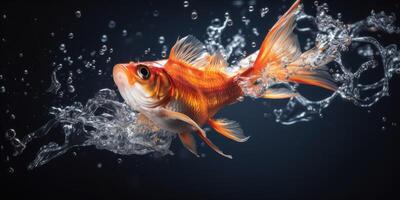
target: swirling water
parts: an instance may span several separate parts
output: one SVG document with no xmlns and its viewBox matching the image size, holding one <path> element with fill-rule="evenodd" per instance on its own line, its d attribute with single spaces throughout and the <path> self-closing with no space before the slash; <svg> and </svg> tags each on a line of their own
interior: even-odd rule
<svg viewBox="0 0 400 200">
<path fill-rule="evenodd" d="M 296 31 L 300 33 L 309 33 L 313 36 L 307 39 L 306 50 L 314 46 L 325 50 L 309 58 L 308 63 L 329 63 L 330 71 L 339 85 L 339 89 L 328 97 L 315 101 L 311 100 L 301 95 L 291 98 L 284 107 L 271 109 L 276 122 L 288 125 L 303 121 L 308 121 L 321 115 L 322 111 L 326 108 L 338 97 L 362 107 L 369 107 L 384 97 L 389 95 L 389 81 L 393 75 L 400 72 L 400 53 L 395 44 L 383 46 L 373 37 L 365 36 L 369 32 L 399 33 L 399 28 L 394 26 L 395 16 L 373 12 L 365 19 L 352 24 L 345 24 L 340 18 L 336 19 L 328 14 L 328 5 L 317 5 L 317 14 L 313 16 L 300 12 L 296 21 L 300 23 L 304 21 L 312 25 L 305 27 L 298 27 Z M 73 148 L 87 146 L 94 146 L 99 149 L 105 149 L 121 155 L 157 153 L 162 155 L 173 154 L 169 149 L 171 143 L 174 138 L 174 134 L 159 130 L 155 127 L 145 127 L 137 123 L 137 112 L 129 108 L 126 104 L 118 101 L 116 92 L 110 89 L 102 89 L 92 98 L 83 105 L 77 102 L 65 107 L 57 106 L 51 107 L 50 112 L 53 118 L 41 127 L 22 138 L 18 138 L 10 132 L 9 139 L 15 150 L 14 155 L 20 155 L 29 143 L 53 132 L 58 131 L 57 127 L 61 128 L 64 138 L 64 144 L 59 144 L 52 142 L 43 146 L 39 150 L 35 159 L 29 164 L 28 168 L 32 169 L 47 163 L 52 159 L 63 154 Z M 253 56 L 247 60 L 242 59 L 249 55 L 242 49 L 247 45 L 246 37 L 240 29 L 225 45 L 221 38 L 224 32 L 234 23 L 227 13 L 223 22 L 219 19 L 214 19 L 206 30 L 207 37 L 204 42 L 208 51 L 213 52 L 220 52 L 230 63 L 229 71 L 234 72 L 249 64 L 243 65 L 243 60 L 251 64 Z M 109 63 L 111 59 L 108 55 L 113 53 L 113 48 L 107 44 L 108 36 L 103 34 L 99 39 L 102 44 L 100 49 L 93 50 L 87 57 L 80 55 L 75 59 L 68 55 L 68 45 L 63 43 L 58 48 L 65 56 L 62 62 L 54 62 L 55 69 L 51 77 L 52 83 L 47 91 L 56 94 L 60 98 L 64 98 L 64 92 L 60 89 L 62 85 L 58 79 L 57 74 L 66 65 L 71 65 L 75 62 L 82 62 L 87 69 L 96 70 L 98 74 L 105 73 L 100 69 L 95 68 L 99 61 L 92 58 L 96 55 L 105 56 L 105 62 Z M 298 92 L 298 85 L 285 82 L 276 82 L 264 76 L 260 76 L 262 87 L 257 87 L 257 90 L 246 90 L 245 96 L 254 97 L 261 92 L 271 87 L 284 87 L 293 91 Z M 359 55 L 368 59 L 358 67 L 346 66 L 342 63 L 343 53 L 356 50 Z M 378 67 L 383 71 L 383 76 L 380 80 L 370 83 L 363 83 L 359 80 L 363 74 Z M 66 78 L 66 88 L 69 93 L 74 93 L 75 89 L 73 85 L 75 72 L 69 72 Z M 163 45 L 160 57 L 165 57 L 167 46 Z M 249 19 L 242 18 L 244 25 L 248 27 Z M 166 38 L 160 37 L 158 43 L 163 44 Z M 117 25 L 115 21 L 110 22 L 112 29 Z M 149 48 L 145 50 L 145 54 L 149 54 L 153 51 Z M 122 30 L 123 38 L 128 34 L 126 30 Z M 257 29 L 253 28 L 253 34 L 259 35 Z M 83 72 L 79 68 L 75 73 L 79 74 Z M 73 39 L 73 34 L 68 34 L 69 39 Z M 140 31 L 135 35 L 142 35 Z M 80 11 L 77 17 L 81 17 Z"/>
</svg>

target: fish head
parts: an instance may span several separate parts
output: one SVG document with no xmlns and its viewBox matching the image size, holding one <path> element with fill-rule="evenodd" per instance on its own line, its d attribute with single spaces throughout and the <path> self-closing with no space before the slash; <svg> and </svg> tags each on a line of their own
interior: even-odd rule
<svg viewBox="0 0 400 200">
<path fill-rule="evenodd" d="M 168 101 L 171 95 L 172 86 L 172 82 L 170 77 L 163 68 L 159 66 L 156 62 L 131 62 L 129 63 L 116 64 L 113 69 L 113 77 L 114 81 L 117 86 L 120 93 L 126 103 L 136 110 L 141 111 L 148 110 L 160 106 L 165 105 Z"/>
</svg>

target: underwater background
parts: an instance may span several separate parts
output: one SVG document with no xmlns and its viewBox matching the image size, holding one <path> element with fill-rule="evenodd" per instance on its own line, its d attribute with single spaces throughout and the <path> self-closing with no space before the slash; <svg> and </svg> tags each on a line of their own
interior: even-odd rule
<svg viewBox="0 0 400 200">
<path fill-rule="evenodd" d="M 76 101 L 84 103 L 103 88 L 117 89 L 111 75 L 113 64 L 134 60 L 157 60 L 163 58 L 163 48 L 171 48 L 178 38 L 191 34 L 203 41 L 206 37 L 206 29 L 214 18 L 223 19 L 225 12 L 229 12 L 234 24 L 223 31 L 223 37 L 232 37 L 242 28 L 248 44 L 244 47 L 245 51 L 252 52 L 258 49 L 267 31 L 294 1 L 223 1 L 173 1 L 59 1 L 55 2 L 13 1 L 1 1 L 0 8 L 0 102 L 1 192 L 4 197 L 27 198 L 178 199 L 369 199 L 400 199 L 398 191 L 400 162 L 398 154 L 400 150 L 400 80 L 397 74 L 390 81 L 389 96 L 383 98 L 373 106 L 365 108 L 357 106 L 341 98 L 337 98 L 322 112 L 323 116 L 310 121 L 286 125 L 276 122 L 272 115 L 266 112 L 272 107 L 285 105 L 284 100 L 263 100 L 247 98 L 242 102 L 225 108 L 216 115 L 240 122 L 245 134 L 252 137 L 245 143 L 237 143 L 219 136 L 214 132 L 208 135 L 221 149 L 234 156 L 232 160 L 220 156 L 205 146 L 200 146 L 201 158 L 195 157 L 182 146 L 178 139 L 172 140 L 171 149 L 174 155 L 119 155 L 109 151 L 97 149 L 93 146 L 75 148 L 39 167 L 28 171 L 27 166 L 34 159 L 39 148 L 50 141 L 62 143 L 64 136 L 54 131 L 49 135 L 32 142 L 20 156 L 12 156 L 12 148 L 4 135 L 11 127 L 19 138 L 37 129 L 53 118 L 48 111 L 53 106 L 67 106 Z M 398 14 L 400 3 L 396 0 L 386 0 L 348 1 L 326 1 L 333 16 L 341 12 L 341 20 L 347 23 L 353 23 L 369 16 L 372 10 Z M 60 92 L 48 92 L 53 71 L 59 64 L 64 62 L 63 71 L 58 74 L 61 85 Z M 382 34 L 376 36 L 383 46 L 400 43 L 399 34 Z M 77 61 L 69 65 L 68 56 L 89 58 L 94 48 L 97 62 L 87 66 Z M 311 100 L 327 96 L 326 90 L 306 88 Z M 351 54 L 342 59 L 347 66 L 360 65 L 360 60 Z M 314 1 L 303 0 L 304 9 L 307 14 L 315 13 Z M 366 78 L 376 80 L 380 71 L 376 70 Z M 242 15 L 248 15 L 249 25 L 244 25 Z M 260 17 L 260 11 L 268 7 L 264 17 Z M 73 74 L 73 84 L 68 83 L 71 70 Z M 252 35 L 254 26 L 258 30 L 259 36 Z M 254 10 L 250 11 L 248 6 L 253 6 Z"/>
</svg>

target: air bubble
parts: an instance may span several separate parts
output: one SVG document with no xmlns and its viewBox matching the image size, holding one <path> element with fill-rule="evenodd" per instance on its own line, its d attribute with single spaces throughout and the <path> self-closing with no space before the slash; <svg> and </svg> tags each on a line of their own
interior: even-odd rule
<svg viewBox="0 0 400 200">
<path fill-rule="evenodd" d="M 105 34 L 101 36 L 101 42 L 103 42 L 104 43 L 108 41 L 108 39 L 107 34 L 106 36 Z"/>
<path fill-rule="evenodd" d="M 73 39 L 74 37 L 74 35 L 71 31 L 68 35 L 68 39 Z"/>
<path fill-rule="evenodd" d="M 159 15 L 159 11 L 158 10 L 154 10 L 153 13 L 153 14 L 154 17 L 158 17 Z"/>
<path fill-rule="evenodd" d="M 75 13 L 75 15 L 77 18 L 81 18 L 82 14 L 81 11 L 77 10 Z"/>
<path fill-rule="evenodd" d="M 189 7 L 189 1 L 184 1 L 183 4 L 184 9 L 185 8 Z"/>
<path fill-rule="evenodd" d="M 75 92 L 75 89 L 73 85 L 69 85 L 67 86 L 68 92 L 73 93 Z"/>
<path fill-rule="evenodd" d="M 66 49 L 66 45 L 62 43 L 61 45 L 60 43 L 59 49 L 60 51 L 64 51 Z"/>
<path fill-rule="evenodd" d="M 128 33 L 127 30 L 123 29 L 125 30 L 122 30 L 122 36 L 125 37 L 129 34 Z"/>
<path fill-rule="evenodd" d="M 198 18 L 198 14 L 196 10 L 193 10 L 191 14 L 191 18 L 192 20 L 196 20 Z"/>
<path fill-rule="evenodd" d="M 11 166 L 10 168 L 9 166 L 8 171 L 9 174 L 13 174 L 15 171 Z"/>
<path fill-rule="evenodd" d="M 158 43 L 161 44 L 162 44 L 166 41 L 165 40 L 164 36 L 160 36 L 158 39 Z"/>
<path fill-rule="evenodd" d="M 114 20 L 110 20 L 108 24 L 108 26 L 110 29 L 114 29 L 116 26 L 116 22 Z"/>
<path fill-rule="evenodd" d="M 253 12 L 254 10 L 254 6 L 252 5 L 250 5 L 248 9 L 249 12 Z"/>
<path fill-rule="evenodd" d="M 229 19 L 227 21 L 227 25 L 229 26 L 233 26 L 233 20 Z"/>
<path fill-rule="evenodd" d="M 67 84 L 72 84 L 73 82 L 73 81 L 72 77 L 68 77 L 67 80 Z"/>
<path fill-rule="evenodd" d="M 13 139 L 13 137 L 14 139 L 16 135 L 16 131 L 14 129 L 10 129 L 6 131 L 5 134 L 5 138 L 9 140 Z"/>
<path fill-rule="evenodd" d="M 226 18 L 230 18 L 230 16 L 229 12 L 225 12 L 224 17 Z"/>
</svg>

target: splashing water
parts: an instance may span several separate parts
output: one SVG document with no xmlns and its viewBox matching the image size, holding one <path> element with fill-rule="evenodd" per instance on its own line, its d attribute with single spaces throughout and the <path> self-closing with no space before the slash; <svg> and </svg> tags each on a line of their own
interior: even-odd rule
<svg viewBox="0 0 400 200">
<path fill-rule="evenodd" d="M 315 37 L 307 40 L 309 45 L 325 51 L 319 51 L 309 58 L 307 62 L 317 65 L 333 63 L 331 73 L 339 85 L 339 89 L 326 98 L 316 101 L 312 101 L 301 95 L 292 97 L 283 108 L 276 108 L 272 111 L 277 122 L 288 125 L 303 121 L 308 121 L 321 114 L 322 110 L 328 107 L 336 97 L 340 97 L 362 107 L 369 107 L 389 94 L 389 81 L 395 73 L 400 73 L 400 53 L 396 45 L 392 44 L 384 47 L 374 38 L 370 36 L 361 36 L 362 33 L 378 31 L 389 33 L 399 33 L 400 29 L 394 26 L 395 16 L 372 12 L 366 19 L 352 24 L 346 24 L 328 15 L 328 8 L 326 4 L 317 7 L 317 15 L 313 16 L 300 12 L 297 18 L 298 23 L 304 21 L 313 23 L 316 28 L 307 27 L 297 28 L 298 32 L 312 33 Z M 14 155 L 20 155 L 30 142 L 49 134 L 55 128 L 61 128 L 64 136 L 64 144 L 60 145 L 53 142 L 41 147 L 34 161 L 27 168 L 32 169 L 47 163 L 52 159 L 63 154 L 72 148 L 84 146 L 94 146 L 99 149 L 105 149 L 118 154 L 127 155 L 134 154 L 141 155 L 151 153 L 158 153 L 162 155 L 173 154 L 169 149 L 171 142 L 174 138 L 174 134 L 151 127 L 146 127 L 138 123 L 137 112 L 130 109 L 128 105 L 118 102 L 116 93 L 109 89 L 102 89 L 84 105 L 77 102 L 67 107 L 52 107 L 49 113 L 55 117 L 40 128 L 21 139 L 10 137 L 11 144 L 15 147 Z M 244 60 L 246 43 L 245 37 L 241 30 L 230 39 L 228 44 L 224 45 L 221 38 L 224 31 L 232 21 L 227 14 L 223 23 L 218 19 L 214 19 L 206 30 L 207 36 L 205 43 L 206 49 L 211 53 L 219 52 L 230 63 L 229 72 L 234 72 L 245 66 L 250 66 L 254 61 L 257 51 L 248 59 Z M 277 82 L 261 76 L 261 86 L 254 90 L 245 90 L 245 96 L 256 97 L 268 88 L 275 87 L 283 87 L 297 93 L 299 85 L 285 82 Z M 342 53 L 358 48 L 359 55 L 369 58 L 355 70 L 344 65 L 342 61 Z M 361 84 L 360 77 L 366 72 L 378 66 L 382 66 L 384 77 L 373 83 Z M 55 70 L 51 76 L 52 84 L 47 92 L 57 93 L 61 86 Z M 95 69 L 96 60 L 83 60 L 86 68 Z M 107 36 L 101 38 L 102 43 L 107 43 Z M 90 57 L 96 56 L 96 51 L 92 51 Z M 373 55 L 378 55 L 380 60 L 375 59 Z M 64 44 L 61 51 L 66 52 Z M 82 60 L 82 56 L 78 56 L 78 60 Z M 100 55 L 104 55 L 106 49 Z"/>
<path fill-rule="evenodd" d="M 396 45 L 392 44 L 385 47 L 380 44 L 375 38 L 368 36 L 360 36 L 360 33 L 380 30 L 387 33 L 400 33 L 400 29 L 394 26 L 395 15 L 387 15 L 383 12 L 376 14 L 374 12 L 364 20 L 351 24 L 345 24 L 338 19 L 335 19 L 327 14 L 328 10 L 327 3 L 317 7 L 317 13 L 315 17 L 308 15 L 303 12 L 298 14 L 297 21 L 307 20 L 316 25 L 317 29 L 314 30 L 308 27 L 304 28 L 297 28 L 301 32 L 312 32 L 316 35 L 314 43 L 317 49 L 323 49 L 323 51 L 318 51 L 308 58 L 307 62 L 312 66 L 322 66 L 329 63 L 333 63 L 340 67 L 333 74 L 334 79 L 340 86 L 336 92 L 332 93 L 329 97 L 316 101 L 312 101 L 301 95 L 291 98 L 284 108 L 273 109 L 273 113 L 276 118 L 276 122 L 288 125 L 303 121 L 310 121 L 316 116 L 322 116 L 322 110 L 328 107 L 334 99 L 338 96 L 353 103 L 358 106 L 365 107 L 370 107 L 384 97 L 389 95 L 389 81 L 395 73 L 400 73 L 400 54 Z M 372 58 L 361 64 L 353 73 L 351 68 L 344 65 L 342 61 L 342 53 L 349 51 L 351 44 L 354 49 L 364 44 L 373 46 L 377 49 L 377 53 L 380 57 L 380 62 Z M 252 90 L 245 90 L 247 96 L 256 97 L 263 93 L 267 89 L 273 87 L 283 87 L 297 93 L 298 85 L 285 82 L 276 82 L 262 75 L 260 79 L 262 87 L 258 87 L 256 91 Z M 373 83 L 362 84 L 359 78 L 368 71 L 379 66 L 379 62 L 383 67 L 384 76 L 379 80 Z M 373 55 L 372 49 L 361 49 L 361 54 Z M 373 92 L 373 94 L 363 96 L 363 93 L 368 94 Z"/>
<path fill-rule="evenodd" d="M 107 89 L 102 89 L 96 94 L 94 98 L 88 100 L 85 106 L 77 102 L 70 106 L 64 108 L 60 107 L 52 107 L 49 113 L 55 117 L 37 130 L 27 135 L 20 140 L 12 136 L 12 142 L 15 147 L 14 155 L 18 155 L 22 153 L 26 146 L 33 140 L 47 135 L 50 131 L 58 126 L 62 128 L 64 136 L 64 144 L 60 145 L 53 142 L 41 147 L 35 160 L 27 168 L 32 169 L 38 166 L 45 164 L 52 159 L 67 152 L 70 148 L 92 145 L 99 149 L 105 149 L 118 154 L 127 155 L 134 154 L 141 155 L 154 152 L 164 155 L 173 153 L 168 149 L 175 135 L 163 131 L 155 130 L 151 127 L 145 127 L 137 123 L 137 112 L 131 110 L 128 105 L 117 101 L 117 95 L 113 90 Z"/>
</svg>

